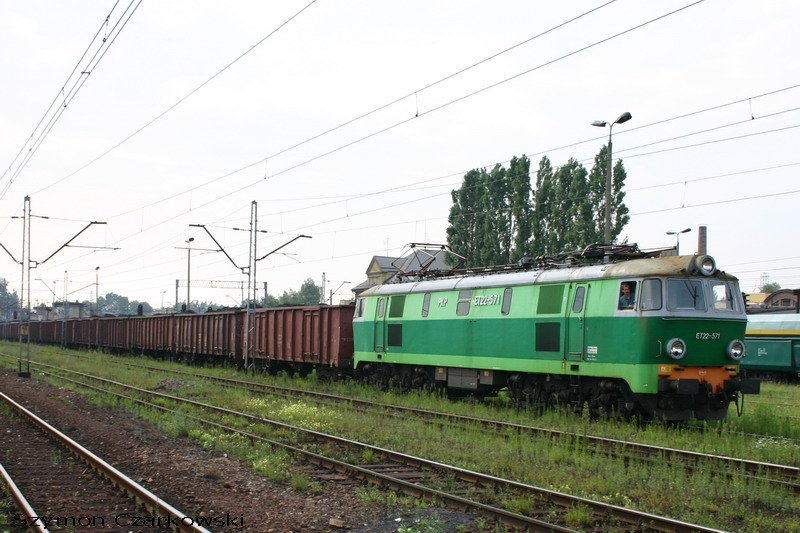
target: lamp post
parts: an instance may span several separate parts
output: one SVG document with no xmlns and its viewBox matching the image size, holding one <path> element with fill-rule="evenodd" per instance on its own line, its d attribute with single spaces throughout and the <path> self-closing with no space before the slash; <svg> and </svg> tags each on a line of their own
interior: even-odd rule
<svg viewBox="0 0 800 533">
<path fill-rule="evenodd" d="M 686 233 L 692 230 L 690 229 L 692 228 L 685 228 L 685 229 L 678 231 L 667 231 L 666 234 L 669 235 L 675 235 L 676 237 L 676 255 L 680 255 L 679 250 L 679 242 L 680 234 Z"/>
<path fill-rule="evenodd" d="M 191 244 L 195 238 L 191 237 L 185 241 L 188 244 L 187 251 L 187 303 L 186 301 L 187 307 L 187 311 L 190 310 L 191 301 L 190 298 L 190 276 L 191 254 Z"/>
<path fill-rule="evenodd" d="M 163 314 L 164 310 L 164 294 L 167 292 L 165 291 L 161 291 L 161 311 Z"/>
<path fill-rule="evenodd" d="M 612 130 L 614 124 L 621 124 L 631 119 L 632 115 L 628 112 L 623 112 L 615 121 L 611 122 L 595 120 L 592 125 L 598 127 L 602 127 L 609 126 L 608 155 L 608 165 L 606 178 L 605 195 L 605 211 L 604 234 L 604 244 L 611 244 L 611 195 L 612 181 L 613 163 L 612 140 Z"/>
<path fill-rule="evenodd" d="M 95 312 L 99 317 L 99 265 L 95 269 L 95 300 L 96 298 L 95 305 Z"/>
<path fill-rule="evenodd" d="M 67 302 L 68 294 L 67 290 L 68 282 L 68 272 L 66 269 L 64 272 L 64 298 L 63 302 L 64 306 L 63 308 L 64 318 L 68 318 L 68 307 Z"/>
</svg>

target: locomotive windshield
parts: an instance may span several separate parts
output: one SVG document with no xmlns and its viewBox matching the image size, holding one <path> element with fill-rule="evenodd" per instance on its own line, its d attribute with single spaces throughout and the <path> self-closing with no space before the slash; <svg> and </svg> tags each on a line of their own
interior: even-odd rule
<svg viewBox="0 0 800 533">
<path fill-rule="evenodd" d="M 706 312 L 710 310 L 716 313 L 727 313 L 742 312 L 743 307 L 736 283 L 731 281 L 713 279 L 709 280 L 672 278 L 666 280 L 666 302 L 668 311 L 678 311 Z M 654 302 L 652 307 L 645 307 L 644 297 L 642 303 L 642 309 L 657 309 Z"/>
<path fill-rule="evenodd" d="M 667 282 L 667 302 L 669 311 L 689 310 L 706 311 L 707 307 L 705 301 L 702 281 L 694 279 L 669 279 Z"/>
</svg>

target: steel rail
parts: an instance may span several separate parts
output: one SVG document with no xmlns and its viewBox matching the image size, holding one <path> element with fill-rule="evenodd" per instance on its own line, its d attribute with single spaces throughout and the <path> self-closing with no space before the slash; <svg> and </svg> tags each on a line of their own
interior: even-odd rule
<svg viewBox="0 0 800 533">
<path fill-rule="evenodd" d="M 27 519 L 28 529 L 42 533 L 49 533 L 48 529 L 36 519 L 40 516 L 34 510 L 2 464 L 0 464 L 0 476 L 16 506 Z"/>
<path fill-rule="evenodd" d="M 185 375 L 238 386 L 242 385 L 270 392 L 287 393 L 319 398 L 374 408 L 376 407 L 410 414 L 436 418 L 441 418 L 456 422 L 490 426 L 497 429 L 514 431 L 539 436 L 576 439 L 601 446 L 606 451 L 618 448 L 640 454 L 636 457 L 659 456 L 680 458 L 687 462 L 713 461 L 728 465 L 734 469 L 740 468 L 758 480 L 767 481 L 786 486 L 796 492 L 800 492 L 800 468 L 791 466 L 681 449 L 654 445 L 534 426 L 409 407 L 357 399 L 333 394 L 266 384 L 256 382 L 195 373 L 174 369 L 168 369 L 125 362 L 119 362 L 125 365 L 143 369 Z M 781 479 L 759 477 L 762 472 L 767 472 Z"/>
<path fill-rule="evenodd" d="M 240 412 L 230 409 L 149 390 L 81 372 L 60 368 L 52 365 L 31 361 L 32 365 L 49 368 L 157 397 L 241 418 L 308 435 L 323 440 L 347 446 L 355 446 L 375 452 L 391 458 L 401 464 L 419 467 L 426 467 L 432 470 L 455 474 L 458 478 L 478 484 L 523 492 L 541 497 L 546 500 L 565 508 L 582 505 L 591 509 L 595 515 L 609 517 L 639 527 L 646 526 L 660 531 L 685 532 L 720 533 L 720 530 L 710 528 L 674 519 L 563 493 L 446 464 L 313 430 L 303 428 L 282 422 Z M 421 485 L 411 484 L 417 490 L 422 489 Z M 356 467 L 366 471 L 363 467 Z"/>
<path fill-rule="evenodd" d="M 177 528 L 180 532 L 210 533 L 208 530 L 195 524 L 187 524 L 182 520 L 189 516 L 169 504 L 133 480 L 92 452 L 2 392 L 0 392 L 0 398 L 40 429 L 66 447 L 82 460 L 108 479 L 115 485 L 121 488 L 152 511 L 165 513 L 168 517 L 175 517 L 180 524 Z"/>
<path fill-rule="evenodd" d="M 399 412 L 425 416 L 431 418 L 441 418 L 461 423 L 470 423 L 489 426 L 501 430 L 512 430 L 537 436 L 577 439 L 601 446 L 603 451 L 627 459 L 646 461 L 651 457 L 679 458 L 684 461 L 684 468 L 691 469 L 702 461 L 713 461 L 730 467 L 732 471 L 743 469 L 750 479 L 767 482 L 786 487 L 800 494 L 800 468 L 791 466 L 660 446 L 572 432 L 437 411 L 427 410 L 347 397 L 334 394 L 272 385 L 250 381 L 223 377 L 118 361 L 122 365 L 154 371 L 165 372 L 205 379 L 233 386 L 242 386 L 273 393 L 299 395 L 348 403 L 357 406 L 372 408 L 378 407 Z M 89 356 L 72 354 L 76 358 L 93 359 Z M 621 449 L 632 454 L 627 456 L 616 449 Z M 764 477 L 764 472 L 775 477 Z"/>
<path fill-rule="evenodd" d="M 471 510 L 506 525 L 531 531 L 563 533 L 577 533 L 573 530 L 529 517 L 438 490 L 426 487 L 363 467 L 332 458 L 240 429 L 229 426 L 127 395 L 101 388 L 53 373 L 43 371 L 43 374 L 63 380 L 97 392 L 114 396 L 150 408 L 167 413 L 178 414 L 202 424 L 246 437 L 252 441 L 257 441 L 280 448 L 303 457 L 308 462 L 339 473 L 345 473 L 362 480 L 375 480 L 411 496 L 434 502 L 443 502 L 451 507 L 463 510 Z"/>
</svg>

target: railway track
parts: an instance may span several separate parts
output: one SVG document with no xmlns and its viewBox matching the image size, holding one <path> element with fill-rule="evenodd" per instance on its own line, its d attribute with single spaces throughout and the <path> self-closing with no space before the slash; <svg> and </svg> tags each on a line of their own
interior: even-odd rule
<svg viewBox="0 0 800 533">
<path fill-rule="evenodd" d="M 3 486 L 14 502 L 14 512 L 10 514 L 10 524 L 21 530 L 47 531 L 54 528 L 75 531 L 162 531 L 167 528 L 183 532 L 209 533 L 207 529 L 194 523 L 195 519 L 172 506 L 109 464 L 73 439 L 63 433 L 4 393 L 0 393 L 0 399 L 9 411 L 1 415 L 4 425 L 2 464 L 0 470 Z"/>
<path fill-rule="evenodd" d="M 678 461 L 688 470 L 711 466 L 719 467 L 733 476 L 744 472 L 749 479 L 763 481 L 786 487 L 800 494 L 800 468 L 790 466 L 653 445 L 534 426 L 466 416 L 356 399 L 333 394 L 310 391 L 185 371 L 124 362 L 119 362 L 129 367 L 209 380 L 223 385 L 272 394 L 287 396 L 300 396 L 327 403 L 347 404 L 366 411 L 379 409 L 402 416 L 411 416 L 440 422 L 481 427 L 491 431 L 505 431 L 564 441 L 571 443 L 579 442 L 582 448 L 604 454 L 631 460 L 650 462 L 663 460 Z"/>
<path fill-rule="evenodd" d="M 147 390 L 89 374 L 32 362 L 36 366 L 49 369 L 44 373 L 89 389 L 111 395 L 164 412 L 178 412 L 162 404 L 168 402 L 214 414 L 229 419 L 234 416 L 252 427 L 265 427 L 282 437 L 267 436 L 181 411 L 181 415 L 200 423 L 228 433 L 233 432 L 290 452 L 306 462 L 328 471 L 327 479 L 340 475 L 367 481 L 425 500 L 482 515 L 512 528 L 531 531 L 568 531 L 566 516 L 571 510 L 582 508 L 591 513 L 592 530 L 682 532 L 687 531 L 714 532 L 718 530 L 553 491 L 460 468 L 272 420 L 167 394 Z M 524 512 L 511 511 L 502 507 L 509 496 L 523 499 L 531 503 Z M 362 465 L 341 461 L 338 457 L 366 456 L 366 452 L 375 459 L 370 464 Z M 104 385 L 99 387 L 80 379 Z M 125 394 L 109 389 L 123 389 Z"/>
</svg>

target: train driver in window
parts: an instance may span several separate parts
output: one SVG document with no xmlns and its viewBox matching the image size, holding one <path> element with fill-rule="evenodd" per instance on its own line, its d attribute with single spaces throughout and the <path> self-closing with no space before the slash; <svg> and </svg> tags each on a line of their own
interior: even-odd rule
<svg viewBox="0 0 800 533">
<path fill-rule="evenodd" d="M 620 291 L 618 305 L 618 309 L 623 310 L 629 310 L 634 308 L 635 299 L 636 283 L 634 282 L 622 282 L 620 286 Z"/>
</svg>

